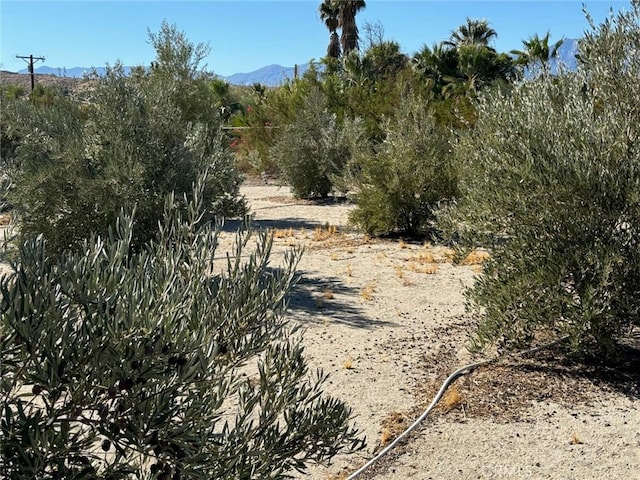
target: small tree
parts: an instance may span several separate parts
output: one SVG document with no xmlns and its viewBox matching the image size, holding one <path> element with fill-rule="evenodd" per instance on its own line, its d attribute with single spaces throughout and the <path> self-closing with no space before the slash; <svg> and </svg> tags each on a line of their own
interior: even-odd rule
<svg viewBox="0 0 640 480">
<path fill-rule="evenodd" d="M 520 348 L 538 340 L 569 335 L 573 352 L 592 355 L 613 353 L 618 340 L 640 323 L 640 149 L 640 112 L 638 108 L 640 68 L 640 2 L 633 0 L 631 10 L 597 26 L 580 41 L 581 65 L 577 73 L 556 77 L 546 74 L 517 85 L 511 93 L 494 92 L 484 97 L 479 106 L 477 126 L 461 139 L 457 153 L 463 175 L 463 201 L 458 208 L 453 227 L 463 238 L 478 243 L 495 242 L 493 258 L 469 294 L 470 307 L 481 319 L 474 345 L 478 348 L 495 343 L 507 348 Z"/>
<path fill-rule="evenodd" d="M 21 98 L 27 96 L 27 91 L 25 87 L 21 85 L 13 84 L 4 84 L 0 86 L 0 101 L 6 99 L 14 99 Z"/>
<path fill-rule="evenodd" d="M 106 236 L 109 227 L 113 225 L 122 207 L 129 211 L 137 209 L 133 227 L 133 245 L 138 247 L 156 236 L 165 194 L 174 191 L 180 200 L 188 192 L 199 171 L 211 170 L 204 193 L 205 213 L 208 217 L 242 215 L 245 203 L 237 198 L 242 177 L 237 170 L 221 130 L 219 114 L 206 76 L 194 73 L 203 52 L 188 43 L 180 33 L 163 23 L 162 35 L 151 37 L 158 52 L 158 61 L 150 73 L 127 76 L 120 64 L 108 69 L 105 76 L 94 79 L 96 86 L 87 105 L 80 105 L 63 99 L 50 106 L 31 106 L 20 100 L 9 101 L 2 119 L 2 135 L 14 143 L 15 168 L 9 171 L 14 187 L 10 193 L 10 200 L 16 208 L 21 234 L 25 236 L 43 234 L 49 242 L 49 248 L 60 251 L 70 247 L 77 248 L 92 231 Z"/>
<path fill-rule="evenodd" d="M 327 111 L 326 97 L 319 89 L 313 88 L 305 100 L 303 108 L 298 111 L 293 122 L 282 129 L 269 152 L 272 160 L 279 168 L 284 179 L 292 188 L 293 194 L 299 198 L 327 197 L 333 186 L 333 178 L 342 173 L 342 169 L 353 153 L 354 146 L 347 137 L 343 128 L 338 124 L 336 115 Z"/>
<path fill-rule="evenodd" d="M 440 202 L 452 199 L 457 193 L 457 177 L 451 161 L 449 135 L 447 131 L 436 126 L 426 101 L 416 94 L 405 95 L 393 117 L 387 120 L 384 129 L 386 137 L 373 154 L 358 157 L 360 170 L 357 180 L 356 208 L 350 215 L 350 220 L 373 236 L 393 233 L 420 235 L 434 233 L 434 212 Z"/>
<path fill-rule="evenodd" d="M 303 471 L 309 462 L 328 460 L 341 449 L 360 446 L 355 431 L 348 426 L 350 411 L 342 402 L 322 394 L 323 372 L 309 375 L 297 330 L 287 325 L 283 317 L 287 296 L 294 281 L 299 251 L 288 251 L 280 268 L 270 266 L 271 239 L 261 233 L 251 253 L 245 253 L 252 232 L 239 233 L 234 251 L 219 263 L 215 259 L 219 230 L 201 222 L 204 182 L 199 182 L 183 216 L 169 195 L 158 240 L 136 253 L 130 253 L 134 219 L 123 214 L 108 238 L 93 236 L 84 242 L 81 253 L 65 252 L 58 258 L 50 253 L 42 236 L 20 243 L 20 264 L 13 265 L 12 273 L 0 279 L 0 311 L 2 472 L 9 479 L 102 478 L 212 479 L 286 478 L 293 469 Z"/>
</svg>

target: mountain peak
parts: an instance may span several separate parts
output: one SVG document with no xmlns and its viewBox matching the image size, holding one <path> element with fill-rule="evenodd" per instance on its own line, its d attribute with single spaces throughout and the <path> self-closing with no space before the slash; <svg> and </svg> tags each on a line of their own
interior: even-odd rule
<svg viewBox="0 0 640 480">
<path fill-rule="evenodd" d="M 285 67 L 280 65 L 272 64 L 247 73 L 237 73 L 223 78 L 228 82 L 235 85 L 251 85 L 255 83 L 259 83 L 268 86 L 276 86 L 280 85 L 288 80 L 293 80 L 295 73 L 295 67 Z M 298 75 L 302 75 L 308 68 L 310 64 L 303 64 L 298 66 Z"/>
</svg>

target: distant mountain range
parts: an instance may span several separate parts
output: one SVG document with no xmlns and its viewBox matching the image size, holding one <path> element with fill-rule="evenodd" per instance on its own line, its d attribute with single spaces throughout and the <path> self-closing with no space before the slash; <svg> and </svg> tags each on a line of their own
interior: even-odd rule
<svg viewBox="0 0 640 480">
<path fill-rule="evenodd" d="M 275 64 L 263 67 L 257 70 L 245 73 L 238 73 L 228 76 L 220 76 L 226 81 L 234 85 L 250 85 L 257 83 L 268 86 L 277 86 L 283 84 L 285 81 L 294 79 L 295 67 L 287 67 Z M 552 61 L 552 69 L 555 70 L 558 64 L 562 64 L 570 70 L 575 70 L 577 65 L 576 55 L 578 51 L 578 40 L 574 39 L 566 39 L 559 49 L 557 58 Z M 35 69 L 36 74 L 47 74 L 56 75 L 61 77 L 80 78 L 92 71 L 92 68 L 84 67 L 76 67 L 68 69 L 44 66 L 41 66 Z M 303 75 L 308 68 L 310 64 L 300 64 L 298 67 L 298 75 Z M 96 67 L 95 70 L 100 74 L 104 74 L 106 67 Z M 124 67 L 126 74 L 130 71 L 132 67 Z M 28 73 L 28 69 L 23 69 L 17 73 Z"/>
<path fill-rule="evenodd" d="M 279 65 L 269 65 L 254 71 L 245 73 L 238 73 L 228 76 L 219 76 L 232 85 L 251 85 L 255 83 L 259 83 L 268 86 L 277 86 L 282 84 L 287 80 L 293 80 L 295 73 L 295 67 L 286 67 Z M 35 74 L 42 74 L 55 75 L 60 77 L 75 78 L 82 78 L 83 76 L 92 72 L 94 68 L 82 67 L 76 67 L 68 69 L 52 67 L 44 65 L 35 69 Z M 309 64 L 303 64 L 298 66 L 298 75 L 302 75 L 308 68 Z M 103 75 L 106 71 L 106 67 L 96 67 L 95 70 L 99 75 Z M 16 73 L 26 74 L 29 73 L 28 69 L 23 69 Z M 125 73 L 129 73 L 132 67 L 124 67 Z"/>
<path fill-rule="evenodd" d="M 35 68 L 35 73 L 40 74 L 55 75 L 60 77 L 75 78 L 81 78 L 86 74 L 90 74 L 94 69 L 90 67 L 76 67 L 68 69 L 64 68 L 54 67 L 43 65 Z M 105 74 L 106 68 L 104 67 L 98 67 L 95 70 L 101 75 Z M 23 69 L 16 72 L 22 74 L 27 74 L 29 73 L 28 69 Z M 126 74 L 129 74 L 131 67 L 124 67 Z"/>
</svg>

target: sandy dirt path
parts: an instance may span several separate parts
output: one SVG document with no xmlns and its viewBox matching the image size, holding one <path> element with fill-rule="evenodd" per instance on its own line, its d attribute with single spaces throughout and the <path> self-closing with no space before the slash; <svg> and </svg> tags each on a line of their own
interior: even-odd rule
<svg viewBox="0 0 640 480">
<path fill-rule="evenodd" d="M 241 190 L 248 198 L 257 226 L 271 228 L 275 235 L 275 253 L 297 244 L 306 248 L 300 264 L 301 282 L 294 292 L 288 316 L 305 327 L 304 344 L 311 370 L 321 366 L 330 376 L 325 391 L 342 399 L 353 408 L 355 425 L 367 436 L 368 448 L 355 454 L 338 456 L 329 467 L 315 467 L 299 478 L 324 479 L 345 478 L 409 424 L 430 401 L 439 384 L 452 370 L 474 359 L 466 348 L 468 335 L 473 330 L 473 319 L 465 314 L 463 290 L 472 283 L 481 265 L 453 266 L 446 249 L 399 241 L 371 240 L 347 226 L 351 204 L 330 201 L 321 204 L 293 200 L 287 187 L 246 185 Z M 404 445 L 361 478 L 390 479 L 621 479 L 640 478 L 640 372 L 633 363 L 618 381 L 607 381 L 600 372 L 591 377 L 574 371 L 571 367 L 553 368 L 553 358 L 486 368 L 455 383 L 456 397 L 447 400 L 449 407 L 438 408 Z"/>
</svg>

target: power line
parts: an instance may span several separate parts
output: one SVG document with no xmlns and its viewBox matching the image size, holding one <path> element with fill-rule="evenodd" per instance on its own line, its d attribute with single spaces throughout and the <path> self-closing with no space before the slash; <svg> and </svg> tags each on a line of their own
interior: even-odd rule
<svg viewBox="0 0 640 480">
<path fill-rule="evenodd" d="M 28 60 L 28 69 L 30 74 L 31 80 L 31 91 L 33 91 L 35 86 L 34 60 L 37 61 L 43 61 L 46 59 L 43 57 L 34 57 L 33 55 L 25 56 L 16 55 L 16 58 L 18 58 L 22 59 L 26 61 Z"/>
</svg>

